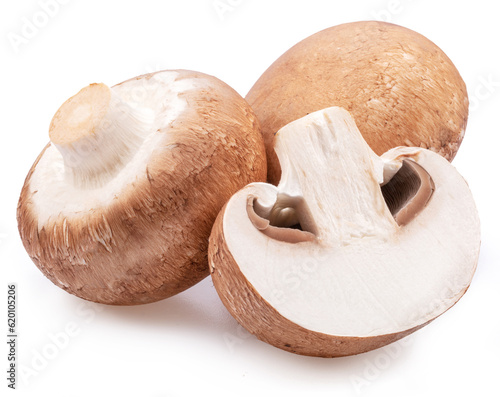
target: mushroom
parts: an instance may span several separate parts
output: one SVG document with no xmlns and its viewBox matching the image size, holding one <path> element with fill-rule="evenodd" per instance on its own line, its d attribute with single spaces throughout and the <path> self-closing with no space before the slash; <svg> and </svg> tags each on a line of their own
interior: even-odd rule
<svg viewBox="0 0 500 397">
<path fill-rule="evenodd" d="M 372 21 L 365 21 L 339 25 L 319 32 L 305 39 L 287 51 L 266 70 L 245 97 L 260 120 L 268 158 L 268 181 L 276 185 L 280 179 L 279 163 L 274 152 L 274 134 L 283 126 L 312 112 L 332 106 L 344 107 L 352 114 L 364 138 L 374 151 L 379 155 L 396 146 L 424 147 L 440 154 L 451 161 L 457 152 L 464 135 L 468 114 L 468 98 L 465 84 L 456 68 L 444 52 L 428 39 L 413 31 L 394 24 Z"/>
<path fill-rule="evenodd" d="M 29 172 L 21 193 L 17 211 L 19 231 L 26 250 L 37 266 L 54 284 L 79 297 L 96 302 L 118 305 L 128 305 L 152 302 L 174 295 L 193 285 L 208 275 L 207 248 L 210 231 L 218 212 L 233 193 L 250 182 L 265 180 L 266 168 L 264 146 L 257 119 L 245 100 L 227 85 L 214 77 L 186 70 L 172 70 L 139 76 L 110 88 L 103 84 L 92 84 L 65 102 L 56 113 L 50 125 L 50 142 L 41 153 Z"/>
<path fill-rule="evenodd" d="M 276 134 L 276 150 L 283 172 L 279 186 L 254 182 L 233 195 L 219 215 L 210 236 L 209 253 L 210 270 L 214 285 L 223 303 L 240 324 L 260 339 L 275 346 L 298 354 L 328 357 L 352 355 L 368 351 L 395 341 L 424 326 L 455 304 L 468 288 L 478 260 L 480 241 L 479 219 L 468 185 L 451 164 L 441 156 L 427 149 L 398 147 L 378 157 L 366 143 L 348 112 L 342 108 L 332 107 L 311 114 L 287 125 Z"/>
</svg>

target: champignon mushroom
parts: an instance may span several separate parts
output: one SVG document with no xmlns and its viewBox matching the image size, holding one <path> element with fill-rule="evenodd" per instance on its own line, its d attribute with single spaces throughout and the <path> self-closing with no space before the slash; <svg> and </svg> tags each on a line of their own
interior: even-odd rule
<svg viewBox="0 0 500 397">
<path fill-rule="evenodd" d="M 313 113 L 282 128 L 276 137 L 276 150 L 283 172 L 279 186 L 254 182 L 233 195 L 219 215 L 210 236 L 209 261 L 213 282 L 224 305 L 245 328 L 262 340 L 282 349 L 301 354 L 328 357 L 350 355 L 368 351 L 397 340 L 424 326 L 455 304 L 468 288 L 477 264 L 480 242 L 479 218 L 468 185 L 451 164 L 440 155 L 422 148 L 395 148 L 379 157 L 368 147 L 347 110 L 335 107 Z"/>
<path fill-rule="evenodd" d="M 64 103 L 54 116 L 50 126 L 50 141 L 30 170 L 22 190 L 18 206 L 18 222 L 20 234 L 27 252 L 39 268 L 55 284 L 78 297 L 97 302 L 119 305 L 147 303 L 171 296 L 193 285 L 208 275 L 207 250 L 209 233 L 217 214 L 231 194 L 252 181 L 266 180 L 265 151 L 257 119 L 249 106 L 233 89 L 214 77 L 191 71 L 173 70 L 139 76 L 110 88 L 103 84 L 92 84 Z"/>
<path fill-rule="evenodd" d="M 465 132 L 468 114 L 468 98 L 465 84 L 456 68 L 444 52 L 428 39 L 413 31 L 394 24 L 372 21 L 365 21 L 339 25 L 319 32 L 305 39 L 287 51 L 266 70 L 245 97 L 260 120 L 268 158 L 268 181 L 276 185 L 280 179 L 279 163 L 274 151 L 274 134 L 286 124 L 315 111 L 332 106 L 344 107 L 352 114 L 364 138 L 375 152 L 379 155 L 396 146 L 415 146 L 427 148 L 440 154 L 451 161 L 457 152 Z"/>
</svg>

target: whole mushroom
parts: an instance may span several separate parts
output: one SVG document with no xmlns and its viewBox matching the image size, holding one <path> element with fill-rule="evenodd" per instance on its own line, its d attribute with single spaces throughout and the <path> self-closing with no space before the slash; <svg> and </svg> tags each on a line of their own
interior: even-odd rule
<svg viewBox="0 0 500 397">
<path fill-rule="evenodd" d="M 274 152 L 274 134 L 283 126 L 310 113 L 332 106 L 344 107 L 352 114 L 364 138 L 373 150 L 379 155 L 396 146 L 422 147 L 435 151 L 451 161 L 455 155 L 464 136 L 468 115 L 468 98 L 465 84 L 455 66 L 442 50 L 425 37 L 409 29 L 394 24 L 372 21 L 364 21 L 339 25 L 319 32 L 305 39 L 287 51 L 266 70 L 245 97 L 260 120 L 266 146 L 268 162 L 268 181 L 276 185 L 280 179 L 280 169 L 278 160 Z"/>
<path fill-rule="evenodd" d="M 395 341 L 424 326 L 455 304 L 467 290 L 476 268 L 480 243 L 479 219 L 472 195 L 465 181 L 450 163 L 441 156 L 427 149 L 398 147 L 378 156 L 370 149 L 347 111 L 334 107 L 313 113 L 281 128 L 276 137 L 276 150 L 283 173 L 279 185 L 252 183 L 235 194 L 220 213 L 211 233 L 209 251 L 210 269 L 214 285 L 225 306 L 244 327 L 260 339 L 282 349 L 301 354 L 327 357 L 351 355 L 368 351 Z"/>
<path fill-rule="evenodd" d="M 50 142 L 41 153 L 29 172 L 21 193 L 17 211 L 19 231 L 26 250 L 37 266 L 54 284 L 75 295 L 91 301 L 117 305 L 131 305 L 151 302 L 175 295 L 208 276 L 207 254 L 208 238 L 217 213 L 232 194 L 251 181 L 265 180 L 266 170 L 265 151 L 257 119 L 248 104 L 233 89 L 214 77 L 186 70 L 172 70 L 139 76 L 110 88 L 103 84 L 92 84 L 65 102 L 54 116 L 50 126 Z"/>
</svg>

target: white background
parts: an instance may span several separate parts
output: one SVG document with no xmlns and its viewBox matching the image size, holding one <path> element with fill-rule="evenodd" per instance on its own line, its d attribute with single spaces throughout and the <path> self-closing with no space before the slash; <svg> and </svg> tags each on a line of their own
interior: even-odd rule
<svg viewBox="0 0 500 397">
<path fill-rule="evenodd" d="M 500 291 L 498 210 L 500 78 L 500 26 L 496 1 L 377 0 L 373 1 L 271 1 L 267 0 L 133 1 L 68 0 L 47 18 L 38 0 L 2 1 L 0 11 L 1 41 L 0 84 L 1 188 L 0 202 L 1 316 L 6 317 L 7 282 L 16 282 L 19 296 L 18 360 L 24 369 L 18 373 L 18 395 L 26 396 L 140 396 L 250 395 L 391 396 L 494 395 L 499 391 L 500 324 L 499 315 Z M 466 178 L 475 196 L 482 221 L 482 249 L 478 269 L 469 291 L 453 309 L 408 339 L 391 346 L 354 357 L 330 359 L 304 357 L 288 353 L 262 343 L 239 327 L 221 304 L 209 278 L 174 298 L 141 307 L 112 307 L 87 303 L 57 288 L 41 274 L 24 251 L 17 230 L 15 215 L 18 195 L 31 164 L 48 140 L 48 124 L 61 103 L 92 81 L 112 85 L 136 75 L 161 69 L 178 68 L 197 70 L 220 77 L 244 96 L 261 73 L 282 53 L 297 42 L 315 32 L 340 23 L 367 19 L 389 20 L 418 31 L 437 43 L 454 62 L 468 86 L 471 108 L 466 136 L 454 164 Z M 34 19 L 40 27 L 20 44 L 12 45 L 12 35 L 22 35 L 23 26 Z M 6 388 L 6 353 L 1 355 L 2 397 Z"/>
</svg>

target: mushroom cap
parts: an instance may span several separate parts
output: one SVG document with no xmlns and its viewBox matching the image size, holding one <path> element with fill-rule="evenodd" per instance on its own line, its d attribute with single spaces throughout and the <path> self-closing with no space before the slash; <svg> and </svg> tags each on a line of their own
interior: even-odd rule
<svg viewBox="0 0 500 397">
<path fill-rule="evenodd" d="M 217 213 L 232 194 L 250 182 L 266 180 L 265 150 L 257 119 L 245 100 L 226 84 L 214 77 L 193 71 L 173 70 L 139 76 L 114 86 L 111 91 L 119 94 L 128 105 L 143 108 L 148 117 L 152 115 L 154 120 L 144 140 L 128 163 L 101 186 L 88 188 L 75 186 L 68 180 L 61 154 L 50 142 L 41 153 L 29 172 L 21 192 L 17 212 L 19 231 L 26 250 L 39 269 L 55 284 L 68 292 L 87 300 L 114 305 L 130 305 L 152 302 L 177 294 L 208 276 L 207 254 L 208 238 Z"/>
<path fill-rule="evenodd" d="M 379 155 L 394 147 L 400 146 L 421 147 L 435 151 L 451 161 L 454 157 L 464 136 L 468 114 L 468 98 L 465 84 L 451 60 L 432 42 L 416 32 L 390 23 L 371 21 L 341 24 L 319 32 L 303 40 L 287 51 L 266 70 L 245 97 L 260 119 L 268 160 L 268 181 L 276 185 L 280 179 L 280 167 L 274 151 L 274 134 L 283 126 L 312 112 L 332 106 L 342 106 L 351 113 L 368 144 Z"/>
<path fill-rule="evenodd" d="M 299 354 L 327 357 L 351 355 L 375 349 L 404 337 L 427 324 L 455 304 L 467 290 L 475 271 L 479 254 L 480 231 L 478 214 L 468 185 L 452 165 L 440 155 L 426 149 L 398 147 L 378 158 L 365 143 L 349 114 L 341 108 L 329 108 L 309 115 L 285 126 L 278 132 L 276 148 L 284 171 L 279 186 L 254 182 L 233 195 L 219 215 L 210 236 L 209 261 L 213 283 L 223 303 L 240 324 L 260 339 L 277 347 Z M 406 177 L 414 171 L 405 167 L 406 162 L 412 163 L 418 174 L 424 199 L 415 194 L 415 181 Z M 404 207 L 393 205 L 396 201 L 405 202 Z M 425 187 L 424 174 L 431 178 Z M 385 194 L 383 186 L 390 186 Z"/>
</svg>

